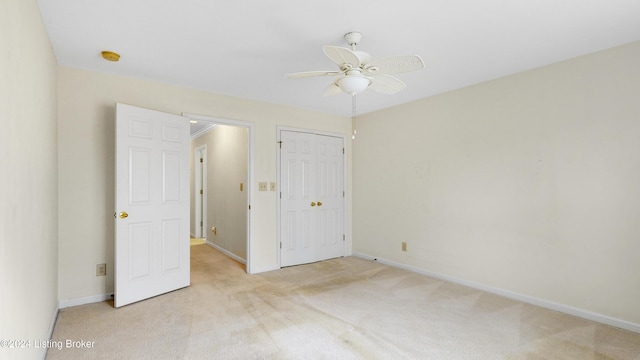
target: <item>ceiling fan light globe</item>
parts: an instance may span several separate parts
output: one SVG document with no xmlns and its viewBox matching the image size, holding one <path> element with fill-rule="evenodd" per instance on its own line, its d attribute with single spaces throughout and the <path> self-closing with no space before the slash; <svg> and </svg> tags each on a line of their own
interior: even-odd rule
<svg viewBox="0 0 640 360">
<path fill-rule="evenodd" d="M 342 91 L 348 94 L 356 94 L 361 92 L 367 89 L 371 82 L 369 79 L 363 76 L 353 75 L 349 75 L 342 78 L 337 81 L 337 85 L 339 86 Z"/>
</svg>

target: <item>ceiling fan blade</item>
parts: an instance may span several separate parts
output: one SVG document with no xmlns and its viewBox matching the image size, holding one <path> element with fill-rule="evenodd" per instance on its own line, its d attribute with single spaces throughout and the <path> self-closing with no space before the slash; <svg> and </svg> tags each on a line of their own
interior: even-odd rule
<svg viewBox="0 0 640 360">
<path fill-rule="evenodd" d="M 394 94 L 406 87 L 404 83 L 395 77 L 384 74 L 378 74 L 371 76 L 372 82 L 369 88 L 377 92 L 385 94 Z"/>
<path fill-rule="evenodd" d="M 344 64 L 350 64 L 352 68 L 358 68 L 361 64 L 360 59 L 356 53 L 347 48 L 327 45 L 322 47 L 326 55 L 335 63 L 340 66 Z"/>
<path fill-rule="evenodd" d="M 395 74 L 409 72 L 419 70 L 425 67 L 423 60 L 417 55 L 409 55 L 405 56 L 392 56 L 373 60 L 367 64 L 365 69 L 367 73 Z"/>
<path fill-rule="evenodd" d="M 326 97 L 335 95 L 343 93 L 342 89 L 335 83 L 330 84 L 325 90 L 323 94 L 323 97 Z"/>
<path fill-rule="evenodd" d="M 290 78 L 302 78 L 306 77 L 323 76 L 334 76 L 343 74 L 343 72 L 337 71 L 309 71 L 305 72 L 302 72 L 286 74 L 285 77 Z"/>
<path fill-rule="evenodd" d="M 370 54 L 363 51 L 354 51 L 353 53 L 358 57 L 361 65 L 365 65 L 372 60 Z"/>
</svg>

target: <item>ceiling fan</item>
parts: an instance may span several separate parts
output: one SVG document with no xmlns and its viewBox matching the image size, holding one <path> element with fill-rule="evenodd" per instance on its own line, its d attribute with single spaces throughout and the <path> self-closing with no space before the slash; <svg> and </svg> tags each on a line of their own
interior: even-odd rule
<svg viewBox="0 0 640 360">
<path fill-rule="evenodd" d="M 344 93 L 355 95 L 369 88 L 377 92 L 385 94 L 394 94 L 407 87 L 402 81 L 390 75 L 420 70 L 424 68 L 424 61 L 418 55 L 392 56 L 372 60 L 368 53 L 355 50 L 356 46 L 361 40 L 362 34 L 358 32 L 349 32 L 343 36 L 352 49 L 343 47 L 324 45 L 323 49 L 326 56 L 339 66 L 339 71 L 311 71 L 286 74 L 286 78 L 299 78 L 321 76 L 339 76 L 324 92 L 323 97 Z"/>
</svg>

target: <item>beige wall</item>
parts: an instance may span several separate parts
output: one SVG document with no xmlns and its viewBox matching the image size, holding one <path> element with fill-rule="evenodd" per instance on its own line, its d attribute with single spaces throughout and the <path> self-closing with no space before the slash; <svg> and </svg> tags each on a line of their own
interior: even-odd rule
<svg viewBox="0 0 640 360">
<path fill-rule="evenodd" d="M 207 214 L 205 234 L 208 241 L 246 261 L 247 246 L 247 224 L 248 210 L 247 205 L 248 157 L 248 128 L 224 125 L 216 125 L 213 129 L 191 141 L 192 152 L 202 145 L 207 145 L 207 202 Z M 191 182 L 195 184 L 195 167 L 198 160 L 192 158 Z M 193 209 L 192 216 L 193 228 L 191 232 L 195 234 L 195 209 Z M 211 232 L 211 226 L 216 227 L 216 234 Z M 193 187 L 192 196 L 197 192 Z"/>
<path fill-rule="evenodd" d="M 354 251 L 383 258 L 394 262 L 586 311 L 640 324 L 640 159 L 640 42 L 620 47 L 363 116 L 359 119 L 358 136 L 354 146 Z M 401 241 L 408 242 L 408 252 L 401 252 Z"/>
<path fill-rule="evenodd" d="M 0 271 L 0 339 L 47 340 L 57 309 L 57 269 L 58 265 L 57 192 L 58 175 L 57 167 L 56 82 L 56 60 L 52 50 L 35 1 L 7 0 L 0 5 L 0 110 L 0 154 Z M 33 341 L 29 349 L 14 349 L 0 348 L 0 359 L 24 359 L 43 358 L 45 351 L 34 347 Z"/>
<path fill-rule="evenodd" d="M 255 123 L 254 189 L 259 181 L 276 181 L 276 125 L 301 127 L 348 134 L 352 126 L 348 119 L 319 113 L 225 96 L 154 82 L 63 67 L 59 67 L 58 78 L 59 105 L 60 239 L 59 277 L 61 301 L 103 295 L 113 291 L 114 146 L 114 103 L 119 102 L 174 114 L 185 112 L 227 119 L 248 121 Z M 255 192 L 252 199 L 252 260 L 254 272 L 272 269 L 277 265 L 276 202 L 275 192 Z M 107 263 L 108 276 L 95 277 L 96 263 Z"/>
</svg>

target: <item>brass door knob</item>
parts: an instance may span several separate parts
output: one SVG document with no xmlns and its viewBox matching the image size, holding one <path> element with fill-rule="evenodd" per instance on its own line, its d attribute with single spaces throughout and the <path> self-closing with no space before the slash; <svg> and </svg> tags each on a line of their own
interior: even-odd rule
<svg viewBox="0 0 640 360">
<path fill-rule="evenodd" d="M 128 217 L 128 213 L 124 211 L 122 211 L 121 213 L 120 211 L 119 217 L 123 219 Z"/>
<path fill-rule="evenodd" d="M 317 204 L 317 206 L 322 206 L 322 202 L 318 201 Z"/>
<path fill-rule="evenodd" d="M 311 202 L 311 204 L 309 204 L 313 207 L 317 205 L 316 204 L 315 202 Z"/>
</svg>

